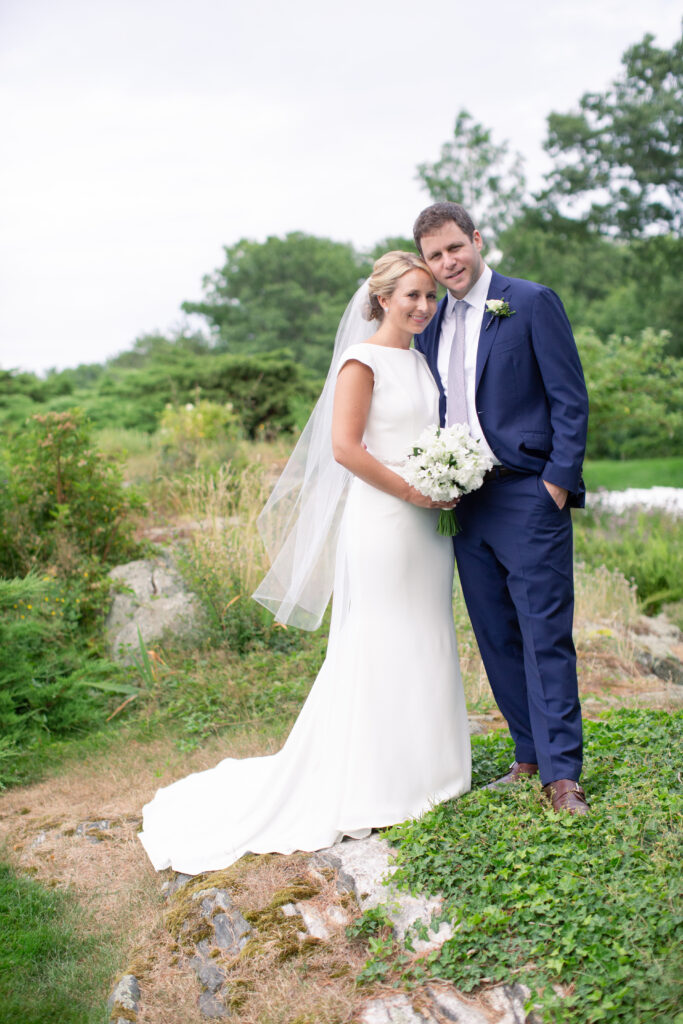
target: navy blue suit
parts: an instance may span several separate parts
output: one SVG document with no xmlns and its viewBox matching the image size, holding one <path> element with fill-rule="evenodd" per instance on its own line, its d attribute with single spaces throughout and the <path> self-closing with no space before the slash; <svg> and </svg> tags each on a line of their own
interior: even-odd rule
<svg viewBox="0 0 683 1024">
<path fill-rule="evenodd" d="M 538 764 L 543 785 L 563 778 L 579 780 L 582 761 L 582 734 L 572 630 L 573 614 L 573 560 L 570 506 L 583 506 L 586 497 L 581 476 L 587 430 L 588 400 L 578 352 L 562 303 L 552 290 L 529 281 L 506 278 L 494 271 L 487 298 L 506 300 L 514 314 L 506 318 L 484 313 L 478 346 L 475 385 L 477 415 L 488 444 L 502 465 L 516 472 L 487 481 L 481 489 L 461 499 L 457 514 L 462 529 L 454 541 L 459 574 L 469 613 L 492 690 L 514 738 L 517 761 Z M 440 391 L 440 422 L 445 423 L 446 402 L 437 364 L 441 324 L 446 306 L 445 298 L 425 331 L 414 339 L 416 347 L 425 354 Z M 542 480 L 569 490 L 566 506 L 560 511 Z"/>
</svg>

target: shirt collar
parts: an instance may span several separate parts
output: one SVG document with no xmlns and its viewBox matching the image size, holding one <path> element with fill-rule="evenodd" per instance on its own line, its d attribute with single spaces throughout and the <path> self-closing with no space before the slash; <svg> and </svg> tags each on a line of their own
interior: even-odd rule
<svg viewBox="0 0 683 1024">
<path fill-rule="evenodd" d="M 479 312 L 483 313 L 492 277 L 492 270 L 488 265 L 484 265 L 484 270 L 476 282 L 464 297 L 465 300 Z M 448 319 L 454 316 L 456 299 L 448 291 L 447 296 L 447 306 L 445 315 Z"/>
</svg>

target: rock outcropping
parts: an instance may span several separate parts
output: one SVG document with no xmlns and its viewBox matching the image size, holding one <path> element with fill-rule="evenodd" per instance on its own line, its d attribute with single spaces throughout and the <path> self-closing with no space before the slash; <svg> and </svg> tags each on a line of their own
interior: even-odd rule
<svg viewBox="0 0 683 1024">
<path fill-rule="evenodd" d="M 110 571 L 110 578 L 126 588 L 117 590 L 106 623 L 112 658 L 131 665 L 139 648 L 139 634 L 145 646 L 158 641 L 167 630 L 177 634 L 187 632 L 196 622 L 199 615 L 199 606 L 196 598 L 187 591 L 169 554 L 162 554 L 153 558 L 138 560 L 116 567 Z"/>
</svg>

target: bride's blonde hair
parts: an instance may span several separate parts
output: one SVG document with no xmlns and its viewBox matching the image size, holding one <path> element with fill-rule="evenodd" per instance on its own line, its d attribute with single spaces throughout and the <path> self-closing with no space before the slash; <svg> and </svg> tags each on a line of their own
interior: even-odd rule
<svg viewBox="0 0 683 1024">
<path fill-rule="evenodd" d="M 436 288 L 436 282 L 430 269 L 421 257 L 414 253 L 406 251 L 394 250 L 386 253 L 379 257 L 374 264 L 372 274 L 368 280 L 369 304 L 366 319 L 382 321 L 384 312 L 379 302 L 379 298 L 390 298 L 396 288 L 398 280 L 406 273 L 414 269 L 422 270 L 433 280 Z"/>
</svg>

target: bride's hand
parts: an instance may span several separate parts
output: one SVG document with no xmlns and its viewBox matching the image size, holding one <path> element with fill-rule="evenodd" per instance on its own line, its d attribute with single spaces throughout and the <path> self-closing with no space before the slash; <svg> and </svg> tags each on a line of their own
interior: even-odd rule
<svg viewBox="0 0 683 1024">
<path fill-rule="evenodd" d="M 453 509 L 457 506 L 459 499 L 455 499 L 451 501 L 439 502 L 434 501 L 420 492 L 415 488 L 410 485 L 404 499 L 410 503 L 420 507 L 432 509 Z"/>
</svg>

